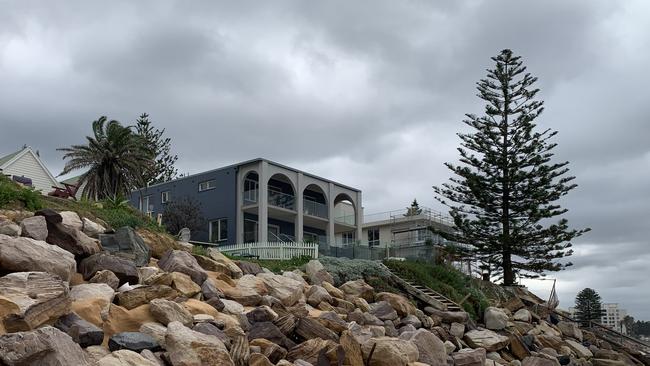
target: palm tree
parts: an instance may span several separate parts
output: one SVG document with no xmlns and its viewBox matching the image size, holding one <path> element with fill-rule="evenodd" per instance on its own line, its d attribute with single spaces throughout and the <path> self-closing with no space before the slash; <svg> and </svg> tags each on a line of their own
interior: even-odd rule
<svg viewBox="0 0 650 366">
<path fill-rule="evenodd" d="M 61 175 L 80 169 L 88 169 L 85 173 L 81 175 L 78 181 L 79 187 L 83 186 L 82 196 L 96 200 L 109 198 L 114 200 L 121 196 L 127 196 L 132 190 L 144 185 L 143 174 L 152 164 L 152 156 L 139 136 L 132 131 L 130 127 L 123 126 L 116 120 L 107 121 L 107 117 L 103 116 L 92 123 L 93 136 L 86 136 L 88 143 L 84 145 L 72 145 L 71 147 L 57 149 L 65 153 L 63 159 L 69 159 L 66 163 Z"/>
</svg>

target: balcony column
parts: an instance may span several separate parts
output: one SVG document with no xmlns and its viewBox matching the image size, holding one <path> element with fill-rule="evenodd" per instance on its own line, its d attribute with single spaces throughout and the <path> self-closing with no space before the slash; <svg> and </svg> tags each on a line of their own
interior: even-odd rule
<svg viewBox="0 0 650 366">
<path fill-rule="evenodd" d="M 263 243 L 268 242 L 268 190 L 269 170 L 267 161 L 261 161 L 259 169 L 259 179 L 258 186 L 259 184 L 258 205 L 258 241 Z"/>
<path fill-rule="evenodd" d="M 328 210 L 328 220 L 327 237 L 328 245 L 331 246 L 335 245 L 335 228 L 334 224 L 335 220 L 334 206 L 334 187 L 333 183 L 329 183 L 328 192 L 327 202 Z"/>
<path fill-rule="evenodd" d="M 303 197 L 303 191 L 304 187 L 303 178 L 303 173 L 299 172 L 297 176 L 296 188 L 297 192 L 295 192 L 296 206 L 296 210 L 297 212 L 294 224 L 295 226 L 295 242 L 303 242 L 303 229 L 304 231 L 303 222 L 303 216 L 304 212 L 303 205 L 304 204 Z"/>
<path fill-rule="evenodd" d="M 356 195 L 356 204 L 355 206 L 356 210 L 355 214 L 356 236 L 356 240 L 360 242 L 363 238 L 362 233 L 363 227 L 362 229 L 363 223 L 363 215 L 362 198 L 362 194 L 359 190 Z"/>
</svg>

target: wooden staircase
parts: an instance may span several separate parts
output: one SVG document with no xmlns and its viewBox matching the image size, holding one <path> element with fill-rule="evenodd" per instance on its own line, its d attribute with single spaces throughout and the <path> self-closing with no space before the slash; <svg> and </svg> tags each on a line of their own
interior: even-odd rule
<svg viewBox="0 0 650 366">
<path fill-rule="evenodd" d="M 458 312 L 464 312 L 463 307 L 437 292 L 425 286 L 417 284 L 412 281 L 403 278 L 382 263 L 381 266 L 390 273 L 391 277 L 408 293 L 423 302 L 441 311 Z"/>
</svg>

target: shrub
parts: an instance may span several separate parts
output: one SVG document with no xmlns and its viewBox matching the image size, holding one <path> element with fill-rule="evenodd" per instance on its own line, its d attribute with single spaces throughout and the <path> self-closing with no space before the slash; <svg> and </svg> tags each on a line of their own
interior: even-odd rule
<svg viewBox="0 0 650 366">
<path fill-rule="evenodd" d="M 25 188 L 15 183 L 5 176 L 0 173 L 0 207 L 5 207 L 14 204 L 19 204 L 26 208 L 27 210 L 34 211 L 42 208 L 42 197 L 40 193 L 31 188 Z"/>
<path fill-rule="evenodd" d="M 319 260 L 325 268 L 332 276 L 337 287 L 348 281 L 363 279 L 367 281 L 372 278 L 388 278 L 389 273 L 376 262 L 368 260 L 328 257 L 320 257 Z"/>
</svg>

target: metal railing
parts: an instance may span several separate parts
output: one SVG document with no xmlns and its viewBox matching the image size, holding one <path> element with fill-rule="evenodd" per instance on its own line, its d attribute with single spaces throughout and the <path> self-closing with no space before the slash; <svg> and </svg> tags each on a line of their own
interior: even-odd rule
<svg viewBox="0 0 650 366">
<path fill-rule="evenodd" d="M 328 219 L 328 210 L 327 205 L 322 203 L 316 202 L 311 200 L 303 199 L 303 213 L 307 215 Z"/>
<path fill-rule="evenodd" d="M 268 202 L 271 205 L 291 210 L 295 210 L 295 196 L 290 194 L 282 193 L 274 191 L 269 191 Z"/>
<path fill-rule="evenodd" d="M 395 221 L 410 220 L 417 218 L 439 223 L 449 226 L 454 226 L 453 219 L 449 216 L 438 211 L 425 207 L 420 207 L 418 211 L 413 211 L 412 209 L 408 208 L 364 215 L 364 223 L 367 223 L 391 220 Z"/>
<path fill-rule="evenodd" d="M 257 242 L 253 243 L 248 243 L 228 245 L 221 246 L 217 248 L 221 253 L 237 256 L 254 256 L 260 259 L 275 260 L 287 260 L 298 257 L 306 256 L 312 258 L 318 258 L 318 244 L 314 243 L 292 242 Z"/>
<path fill-rule="evenodd" d="M 353 214 L 349 214 L 351 215 L 345 215 L 337 217 L 335 217 L 334 221 L 337 223 L 353 226 L 355 225 L 355 215 Z"/>
</svg>

